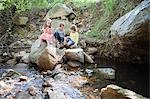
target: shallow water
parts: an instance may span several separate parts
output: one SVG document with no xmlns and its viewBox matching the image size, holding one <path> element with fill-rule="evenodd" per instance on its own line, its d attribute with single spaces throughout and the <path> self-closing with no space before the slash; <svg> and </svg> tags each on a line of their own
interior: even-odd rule
<svg viewBox="0 0 150 99">
<path fill-rule="evenodd" d="M 89 77 L 90 81 L 87 85 L 83 86 L 84 87 L 88 86 L 94 89 L 100 89 L 107 86 L 109 84 L 115 84 L 120 86 L 121 87 L 126 88 L 133 91 L 146 97 L 150 97 L 149 92 L 150 87 L 149 84 L 149 64 L 140 64 L 122 63 L 116 62 L 109 60 L 102 59 L 97 57 L 96 59 L 96 63 L 98 64 L 96 68 L 92 65 L 87 66 L 86 68 L 93 70 L 93 69 L 102 68 L 112 68 L 116 70 L 115 80 L 107 80 L 103 78 L 98 74 L 97 73 L 93 73 L 92 76 Z M 19 68 L 18 71 L 20 71 L 25 72 L 27 76 L 35 76 L 36 79 L 37 73 L 37 71 L 33 69 L 29 69 L 25 68 Z M 4 71 L 6 71 L 8 69 L 17 69 L 14 66 L 10 65 L 5 66 L 5 65 L 0 67 L 0 78 Z M 40 84 L 41 85 L 43 81 L 41 80 L 35 80 L 35 82 L 38 86 L 39 82 Z M 28 89 L 26 88 L 30 85 L 25 85 L 21 87 L 24 89 Z M 87 74 L 85 73 L 82 74 L 85 76 L 87 76 Z M 40 85 L 39 87 L 41 87 Z"/>
<path fill-rule="evenodd" d="M 108 67 L 112 68 L 116 70 L 115 75 L 115 80 L 107 80 L 102 78 L 98 75 L 94 75 L 93 73 L 93 77 L 92 75 L 91 79 L 95 80 L 95 83 L 92 83 L 93 87 L 95 88 L 99 88 L 106 87 L 107 84 L 115 84 L 133 91 L 146 97 L 150 97 L 149 92 L 150 87 L 149 84 L 149 66 L 148 62 L 147 64 L 141 64 L 125 63 L 115 62 L 113 61 L 104 59 L 97 57 L 96 60 L 97 65 L 98 63 L 97 68 L 106 67 L 106 68 Z"/>
</svg>

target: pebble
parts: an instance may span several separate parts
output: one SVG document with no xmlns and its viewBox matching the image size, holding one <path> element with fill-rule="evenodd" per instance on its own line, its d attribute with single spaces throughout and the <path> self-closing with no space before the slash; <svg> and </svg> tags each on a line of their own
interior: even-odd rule
<svg viewBox="0 0 150 99">
<path fill-rule="evenodd" d="M 27 79 L 27 76 L 20 76 L 19 80 L 20 78 L 20 81 L 27 81 L 28 77 Z"/>
<path fill-rule="evenodd" d="M 31 86 L 33 87 L 28 88 L 28 91 L 30 95 L 35 96 L 37 94 L 35 88 L 36 87 Z"/>
</svg>

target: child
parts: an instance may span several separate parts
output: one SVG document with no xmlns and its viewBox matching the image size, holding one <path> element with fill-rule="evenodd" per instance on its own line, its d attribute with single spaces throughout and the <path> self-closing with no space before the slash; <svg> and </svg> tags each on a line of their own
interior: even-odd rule
<svg viewBox="0 0 150 99">
<path fill-rule="evenodd" d="M 73 46 L 71 47 L 75 46 L 73 47 L 77 46 L 79 38 L 79 35 L 77 31 L 77 26 L 76 25 L 72 25 L 70 29 L 71 31 L 69 37 L 67 37 L 66 42 L 66 46 L 71 46 L 69 47 Z"/>
<path fill-rule="evenodd" d="M 42 41 L 46 41 L 47 45 L 52 44 L 54 43 L 54 39 L 52 31 L 51 23 L 51 19 L 48 19 L 44 25 L 43 33 L 41 34 L 40 38 Z"/>
<path fill-rule="evenodd" d="M 57 27 L 54 33 L 55 38 L 57 39 L 61 47 L 62 46 L 64 45 L 64 38 L 65 34 L 64 29 L 64 23 L 61 22 L 59 25 L 58 29 Z"/>
</svg>

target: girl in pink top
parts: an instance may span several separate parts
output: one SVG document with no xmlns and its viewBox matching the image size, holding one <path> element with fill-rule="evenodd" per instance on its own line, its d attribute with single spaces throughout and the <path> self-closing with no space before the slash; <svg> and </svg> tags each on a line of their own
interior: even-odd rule
<svg viewBox="0 0 150 99">
<path fill-rule="evenodd" d="M 40 37 L 40 38 L 42 41 L 46 41 L 48 45 L 49 44 L 53 44 L 54 42 L 54 38 L 51 26 L 51 19 L 48 19 L 46 23 L 44 24 L 44 28 L 43 32 Z"/>
</svg>

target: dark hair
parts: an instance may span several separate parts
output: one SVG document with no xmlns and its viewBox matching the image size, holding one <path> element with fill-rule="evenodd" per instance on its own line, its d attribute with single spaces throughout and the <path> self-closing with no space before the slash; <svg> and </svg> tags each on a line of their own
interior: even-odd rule
<svg viewBox="0 0 150 99">
<path fill-rule="evenodd" d="M 64 26 L 64 23 L 62 21 L 59 25 L 59 27 Z"/>
</svg>

